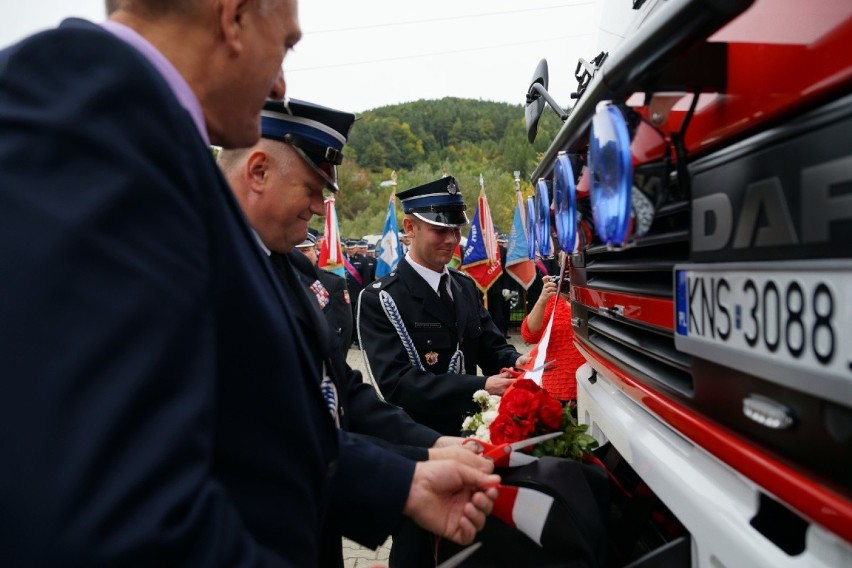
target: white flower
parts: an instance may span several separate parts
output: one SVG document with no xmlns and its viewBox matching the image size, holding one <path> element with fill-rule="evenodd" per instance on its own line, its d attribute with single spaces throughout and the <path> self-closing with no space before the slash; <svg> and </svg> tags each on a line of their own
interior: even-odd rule
<svg viewBox="0 0 852 568">
<path fill-rule="evenodd" d="M 487 426 L 491 424 L 498 415 L 498 411 L 496 409 L 494 410 L 483 411 L 481 414 L 481 419 L 483 424 Z"/>
<path fill-rule="evenodd" d="M 483 441 L 490 443 L 490 432 L 488 426 L 483 424 L 479 426 L 476 430 L 475 437 Z"/>
<path fill-rule="evenodd" d="M 481 389 L 476 391 L 473 395 L 473 401 L 477 403 L 482 406 L 490 405 L 491 401 L 491 395 L 485 389 Z"/>
<path fill-rule="evenodd" d="M 481 410 L 477 413 L 464 419 L 461 429 L 464 432 L 474 432 L 474 436 L 486 442 L 490 442 L 490 433 L 488 427 L 493 422 L 497 415 L 501 397 L 489 394 L 486 390 L 478 390 L 473 395 L 473 401 L 477 403 Z"/>
</svg>

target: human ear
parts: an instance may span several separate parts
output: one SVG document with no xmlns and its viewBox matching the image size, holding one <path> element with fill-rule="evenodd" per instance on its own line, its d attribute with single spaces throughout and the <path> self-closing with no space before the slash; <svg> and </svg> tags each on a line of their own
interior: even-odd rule
<svg viewBox="0 0 852 568">
<path fill-rule="evenodd" d="M 245 28 L 246 20 L 245 16 L 250 7 L 250 0 L 221 0 L 218 4 L 218 15 L 221 32 L 226 46 L 231 54 L 235 55 L 241 53 L 243 49 L 243 37 L 246 32 Z"/>
<path fill-rule="evenodd" d="M 246 179 L 251 190 L 257 193 L 262 193 L 265 189 L 267 180 L 269 178 L 270 164 L 269 156 L 262 150 L 254 150 L 249 155 L 246 161 L 244 172 Z"/>
</svg>

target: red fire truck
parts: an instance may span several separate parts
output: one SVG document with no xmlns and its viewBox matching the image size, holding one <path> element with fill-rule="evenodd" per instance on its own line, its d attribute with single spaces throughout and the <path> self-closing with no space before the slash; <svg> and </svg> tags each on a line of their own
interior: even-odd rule
<svg viewBox="0 0 852 568">
<path fill-rule="evenodd" d="M 537 186 L 537 228 L 554 220 L 562 247 L 571 250 L 571 294 L 576 345 L 588 362 L 578 372 L 578 415 L 602 444 L 601 457 L 620 484 L 613 494 L 614 521 L 622 527 L 613 563 L 649 566 L 852 566 L 852 3 L 848 0 L 633 0 L 639 24 L 616 49 L 577 65 L 577 100 L 559 132 L 532 177 Z M 527 119 L 530 138 L 547 99 L 547 68 L 540 64 L 528 93 Z"/>
</svg>

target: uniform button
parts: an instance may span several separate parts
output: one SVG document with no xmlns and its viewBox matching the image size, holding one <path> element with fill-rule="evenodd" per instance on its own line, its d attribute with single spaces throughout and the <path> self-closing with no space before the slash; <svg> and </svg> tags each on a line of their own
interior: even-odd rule
<svg viewBox="0 0 852 568">
<path fill-rule="evenodd" d="M 328 463 L 327 472 L 327 476 L 330 480 L 336 473 L 336 471 L 338 467 L 338 463 L 337 460 L 332 460 Z"/>
<path fill-rule="evenodd" d="M 432 345 L 432 340 L 427 340 L 427 345 L 431 345 L 430 346 Z"/>
</svg>

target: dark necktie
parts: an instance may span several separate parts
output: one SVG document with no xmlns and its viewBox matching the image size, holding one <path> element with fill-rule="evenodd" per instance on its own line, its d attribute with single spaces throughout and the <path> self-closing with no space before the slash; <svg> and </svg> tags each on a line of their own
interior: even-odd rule
<svg viewBox="0 0 852 568">
<path fill-rule="evenodd" d="M 450 312 L 450 313 L 455 314 L 454 304 L 453 300 L 449 292 L 449 275 L 444 273 L 441 277 L 439 287 L 439 295 L 442 301 Z"/>
</svg>

